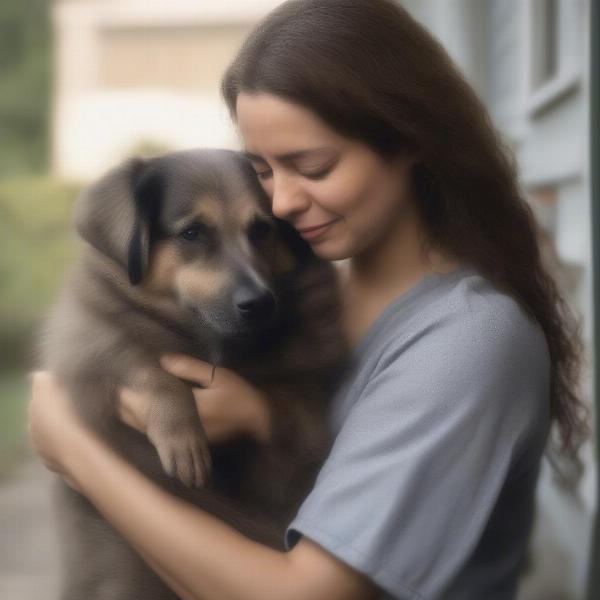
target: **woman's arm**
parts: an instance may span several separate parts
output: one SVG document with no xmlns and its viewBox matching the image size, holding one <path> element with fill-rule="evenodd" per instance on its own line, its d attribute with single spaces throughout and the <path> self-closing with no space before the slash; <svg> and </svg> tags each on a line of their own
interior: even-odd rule
<svg viewBox="0 0 600 600">
<path fill-rule="evenodd" d="M 377 589 L 367 578 L 337 559 L 307 538 L 301 538 L 291 552 L 283 553 L 248 539 L 232 527 L 210 514 L 167 493 L 140 473 L 79 422 L 73 413 L 68 398 L 48 374 L 35 374 L 30 407 L 30 430 L 33 443 L 44 460 L 72 482 L 124 536 L 162 578 L 185 600 L 251 600 L 272 597 L 283 600 L 337 599 L 360 600 L 376 597 Z"/>
<path fill-rule="evenodd" d="M 163 578 L 185 599 L 266 598 L 271 590 L 275 598 L 286 598 L 285 589 L 289 587 L 290 564 L 288 556 L 249 540 L 228 525 L 211 515 L 165 492 L 115 453 L 91 432 L 78 431 L 69 443 L 73 451 L 65 453 L 64 468 L 79 490 L 89 498 L 112 524 L 116 527 Z"/>
<path fill-rule="evenodd" d="M 205 434 L 210 445 L 226 442 L 242 436 L 248 436 L 262 444 L 269 443 L 271 435 L 271 418 L 267 401 L 260 390 L 232 370 L 222 367 L 214 370 L 211 364 L 190 356 L 180 354 L 164 355 L 160 361 L 163 368 L 173 375 L 194 385 L 192 390 L 197 409 Z M 126 387 L 120 390 L 117 405 L 117 411 L 122 421 L 146 435 L 148 423 L 149 399 L 146 395 Z"/>
</svg>

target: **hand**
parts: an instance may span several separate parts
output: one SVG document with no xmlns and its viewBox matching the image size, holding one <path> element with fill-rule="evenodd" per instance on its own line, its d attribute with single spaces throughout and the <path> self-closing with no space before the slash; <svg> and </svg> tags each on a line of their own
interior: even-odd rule
<svg viewBox="0 0 600 600">
<path fill-rule="evenodd" d="M 28 430 L 30 442 L 42 461 L 48 469 L 62 476 L 73 489 L 80 490 L 70 476 L 65 465 L 65 458 L 72 447 L 68 444 L 73 440 L 73 434 L 85 432 L 85 426 L 76 415 L 69 398 L 65 391 L 59 386 L 50 372 L 44 371 L 38 371 L 31 374 L 32 392 L 28 410 Z"/>
<path fill-rule="evenodd" d="M 266 399 L 261 391 L 231 370 L 223 367 L 216 368 L 212 384 L 213 365 L 186 355 L 165 355 L 161 360 L 161 366 L 170 373 L 189 382 L 200 384 L 202 388 L 193 387 L 193 392 L 199 416 L 210 445 L 231 440 L 242 435 L 248 435 L 265 444 L 270 439 L 270 413 Z M 121 388 L 118 413 L 122 420 L 142 433 L 146 432 L 149 401 L 145 396 L 129 388 Z"/>
</svg>

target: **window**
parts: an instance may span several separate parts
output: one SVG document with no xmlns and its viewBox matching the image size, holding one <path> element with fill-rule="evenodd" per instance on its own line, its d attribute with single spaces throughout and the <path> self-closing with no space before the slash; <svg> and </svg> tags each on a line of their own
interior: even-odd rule
<svg viewBox="0 0 600 600">
<path fill-rule="evenodd" d="M 584 58 L 584 36 L 583 0 L 527 0 L 528 32 L 529 43 L 528 52 L 529 73 L 528 80 L 528 111 L 534 115 L 576 88 L 580 81 L 580 75 Z"/>
<path fill-rule="evenodd" d="M 534 88 L 538 88 L 558 74 L 559 23 L 559 4 L 558 0 L 536 0 L 533 4 L 533 15 L 532 48 L 533 53 L 532 68 L 532 81 Z"/>
</svg>

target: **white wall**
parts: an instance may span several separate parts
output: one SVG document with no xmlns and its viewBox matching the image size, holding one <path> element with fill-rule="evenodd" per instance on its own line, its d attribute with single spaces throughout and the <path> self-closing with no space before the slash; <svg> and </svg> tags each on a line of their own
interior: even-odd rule
<svg viewBox="0 0 600 600">
<path fill-rule="evenodd" d="M 228 0 L 222 3 L 211 0 L 93 0 L 82 1 L 65 0 L 54 3 L 53 18 L 55 37 L 55 73 L 52 124 L 52 172 L 58 176 L 86 181 L 93 179 L 128 153 L 136 142 L 151 142 L 173 149 L 205 146 L 235 148 L 239 146 L 238 138 L 219 94 L 219 80 L 221 74 L 256 21 L 278 4 L 280 0 Z M 124 87 L 110 87 L 102 82 L 106 32 L 119 32 L 126 41 L 128 32 L 132 32 L 131 45 L 137 40 L 143 43 L 144 32 L 159 32 L 159 36 L 172 32 L 177 39 L 176 29 L 193 28 L 189 52 L 198 54 L 198 86 L 180 90 L 168 84 Z M 123 60 L 134 59 L 124 51 Z M 175 58 L 172 69 L 181 67 Z M 154 51 L 160 57 L 160 48 Z"/>
</svg>

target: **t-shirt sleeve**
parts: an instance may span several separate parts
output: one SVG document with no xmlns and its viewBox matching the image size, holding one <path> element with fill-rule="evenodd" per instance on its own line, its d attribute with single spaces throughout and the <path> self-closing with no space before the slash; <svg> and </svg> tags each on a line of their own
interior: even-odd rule
<svg viewBox="0 0 600 600">
<path fill-rule="evenodd" d="M 285 546 L 289 551 L 303 534 L 344 562 L 369 576 L 389 597 L 404 600 L 437 598 L 465 563 L 480 538 L 513 462 L 534 423 L 547 372 L 547 358 L 540 349 L 540 331 L 513 323 L 474 316 L 468 321 L 440 323 L 439 327 L 409 341 L 393 345 L 385 351 L 344 420 L 313 487 L 285 532 Z"/>
</svg>

